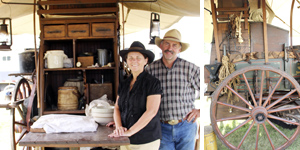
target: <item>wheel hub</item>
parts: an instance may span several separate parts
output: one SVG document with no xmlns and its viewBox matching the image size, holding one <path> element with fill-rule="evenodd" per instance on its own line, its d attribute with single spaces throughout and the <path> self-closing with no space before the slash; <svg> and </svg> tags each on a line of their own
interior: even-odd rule
<svg viewBox="0 0 300 150">
<path fill-rule="evenodd" d="M 252 110 L 251 115 L 255 122 L 259 124 L 264 123 L 266 121 L 268 114 L 266 109 L 265 108 L 265 107 L 258 106 L 260 107 L 256 107 Z"/>
</svg>

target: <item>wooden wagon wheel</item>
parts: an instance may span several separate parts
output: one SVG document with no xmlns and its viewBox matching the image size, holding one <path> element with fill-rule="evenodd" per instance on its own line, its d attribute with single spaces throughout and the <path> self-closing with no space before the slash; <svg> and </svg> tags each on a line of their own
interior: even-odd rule
<svg viewBox="0 0 300 150">
<path fill-rule="evenodd" d="M 284 111 L 299 109 L 300 106 L 296 106 L 287 108 L 275 108 L 274 106 L 288 97 L 292 94 L 296 94 L 300 95 L 300 87 L 297 81 L 291 76 L 283 71 L 274 68 L 270 66 L 250 66 L 236 71 L 227 77 L 217 88 L 212 95 L 211 112 L 211 122 L 215 133 L 225 146 L 231 149 L 250 149 L 246 147 L 245 141 L 250 141 L 255 138 L 255 141 L 251 147 L 256 149 L 266 149 L 265 144 L 270 145 L 272 149 L 284 149 L 290 145 L 298 136 L 300 129 L 300 125 L 299 121 L 293 121 L 273 115 L 274 113 Z M 220 100 L 221 92 L 223 88 L 228 88 L 234 95 L 238 96 L 240 101 L 244 103 L 248 107 L 243 107 L 225 102 Z M 244 98 L 241 93 L 239 93 L 227 85 L 229 82 L 237 76 L 239 76 L 244 85 L 245 89 L 249 90 L 249 101 Z M 245 78 L 255 71 L 258 71 L 260 82 L 259 84 L 260 88 L 256 94 L 259 95 L 259 100 L 255 100 L 254 94 L 250 85 L 252 80 Z M 238 114 L 228 117 L 221 117 L 217 118 L 217 106 L 224 106 L 238 110 L 245 113 Z M 275 91 L 279 88 L 280 83 L 284 81 L 288 81 L 291 87 L 290 91 L 286 94 L 277 99 L 272 101 L 270 100 Z M 290 133 L 286 133 L 281 129 L 275 125 L 269 120 L 270 118 L 298 126 Z M 272 81 L 276 80 L 273 85 L 273 88 L 268 88 L 264 87 L 266 79 L 264 78 L 267 71 L 273 76 Z M 235 123 L 232 130 L 223 131 L 224 124 L 230 121 Z M 269 142 L 261 142 L 263 137 L 268 139 Z M 267 93 L 269 95 L 263 99 L 262 95 Z M 277 139 L 282 137 L 283 141 L 280 143 Z M 228 138 L 235 135 L 238 135 L 240 137 Z M 271 136 L 269 130 L 273 131 Z M 243 134 L 239 132 L 244 131 Z M 243 130 L 247 128 L 247 131 Z"/>
<path fill-rule="evenodd" d="M 21 101 L 23 103 L 21 103 L 14 108 L 11 109 L 11 114 L 10 112 L 11 118 L 11 126 L 10 124 L 11 132 L 11 146 L 12 150 L 16 150 L 16 147 L 19 142 L 22 138 L 27 132 L 26 127 L 27 129 L 26 118 L 23 112 L 24 111 L 22 106 L 25 99 L 29 98 L 31 93 L 31 89 L 30 85 L 26 79 L 25 78 L 21 78 L 15 87 L 11 104 L 16 103 Z M 21 129 L 20 134 L 18 139 L 16 139 L 16 130 L 17 128 Z M 18 111 L 18 113 L 15 112 Z M 15 117 L 20 117 L 18 118 Z"/>
</svg>

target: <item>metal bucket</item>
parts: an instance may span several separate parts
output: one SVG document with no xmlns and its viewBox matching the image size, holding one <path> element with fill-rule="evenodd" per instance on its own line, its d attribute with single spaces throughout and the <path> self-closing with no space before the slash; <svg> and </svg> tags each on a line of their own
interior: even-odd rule
<svg viewBox="0 0 300 150">
<path fill-rule="evenodd" d="M 32 73 L 34 71 L 35 67 L 35 57 L 34 52 L 36 51 L 31 49 L 29 50 L 24 51 L 26 52 L 19 53 L 19 65 L 20 73 Z"/>
<path fill-rule="evenodd" d="M 209 125 L 207 126 L 205 126 L 204 129 L 204 150 L 217 150 L 217 147 L 216 136 L 213 131 L 212 127 Z"/>
</svg>

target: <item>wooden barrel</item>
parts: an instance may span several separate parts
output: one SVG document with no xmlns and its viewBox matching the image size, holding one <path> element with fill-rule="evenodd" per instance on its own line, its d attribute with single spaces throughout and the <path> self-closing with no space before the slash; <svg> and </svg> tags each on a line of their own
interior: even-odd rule
<svg viewBox="0 0 300 150">
<path fill-rule="evenodd" d="M 58 92 L 58 103 L 57 105 L 59 110 L 76 110 L 78 107 L 78 88 L 74 86 L 68 86 L 64 87 L 59 87 Z"/>
</svg>

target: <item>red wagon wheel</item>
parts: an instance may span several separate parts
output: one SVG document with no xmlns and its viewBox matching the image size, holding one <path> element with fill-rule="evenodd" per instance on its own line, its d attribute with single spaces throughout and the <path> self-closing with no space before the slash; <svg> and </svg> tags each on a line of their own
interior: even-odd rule
<svg viewBox="0 0 300 150">
<path fill-rule="evenodd" d="M 300 125 L 299 120 L 292 120 L 282 117 L 274 115 L 279 112 L 292 111 L 300 108 L 300 106 L 296 106 L 284 108 L 276 107 L 294 93 L 299 97 L 300 93 L 300 87 L 297 81 L 291 76 L 283 71 L 274 68 L 270 66 L 250 66 L 236 71 L 228 76 L 216 89 L 212 96 L 211 111 L 211 122 L 215 133 L 225 146 L 231 149 L 270 149 L 286 149 L 297 137 L 300 130 Z M 240 103 L 242 103 L 248 107 L 244 107 L 234 104 L 229 104 L 228 102 L 220 100 L 222 88 L 226 88 L 239 98 Z M 243 83 L 246 90 L 248 90 L 250 101 L 243 97 L 243 93 L 236 91 L 227 84 L 236 77 L 239 77 Z M 244 113 L 237 114 L 227 117 L 217 117 L 217 111 L 218 107 L 226 107 L 238 110 Z M 278 120 L 290 124 L 298 126 L 289 132 L 287 132 L 271 122 L 270 119 Z M 274 99 L 273 95 L 275 91 L 279 89 L 283 82 L 288 82 L 290 86 L 290 90 L 286 94 Z M 258 99 L 254 97 L 254 91 L 251 86 L 254 81 L 248 77 L 257 71 L 258 73 L 259 87 L 255 94 L 259 97 Z M 266 88 L 266 73 L 270 73 L 270 77 L 272 77 L 271 88 Z M 223 129 L 225 124 L 231 121 L 231 128 Z M 246 141 L 253 141 L 252 146 L 247 147 Z M 280 143 L 278 138 L 284 139 Z M 261 142 L 265 139 L 269 142 Z M 262 95 L 268 95 L 265 97 Z M 270 148 L 266 147 L 270 146 Z"/>
<path fill-rule="evenodd" d="M 11 132 L 11 146 L 12 150 L 16 150 L 17 145 L 24 135 L 27 133 L 26 128 L 27 126 L 26 121 L 26 117 L 24 114 L 23 110 L 24 106 L 23 101 L 28 98 L 29 98 L 31 93 L 31 89 L 30 85 L 26 79 L 25 78 L 21 78 L 15 87 L 12 99 L 12 104 L 18 104 L 16 107 L 11 109 L 11 114 L 10 112 L 11 118 L 11 126 L 10 124 Z M 18 134 L 18 139 L 16 139 L 16 138 Z M 18 111 L 18 113 L 15 112 Z"/>
</svg>

